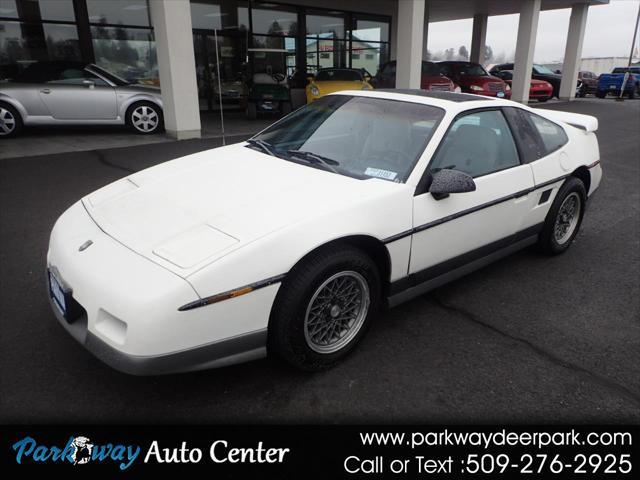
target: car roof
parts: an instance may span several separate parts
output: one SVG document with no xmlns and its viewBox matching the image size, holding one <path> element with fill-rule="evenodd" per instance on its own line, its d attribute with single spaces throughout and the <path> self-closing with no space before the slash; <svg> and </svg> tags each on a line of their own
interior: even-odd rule
<svg viewBox="0 0 640 480">
<path fill-rule="evenodd" d="M 395 93 L 405 95 L 410 95 L 428 98 L 432 98 L 440 100 L 444 100 L 457 103 L 471 101 L 482 101 L 493 100 L 493 98 L 463 93 L 458 93 L 439 91 L 430 91 L 419 89 L 378 89 L 377 92 L 384 92 Z"/>
<path fill-rule="evenodd" d="M 469 94 L 448 92 L 433 92 L 416 89 L 377 89 L 375 90 L 347 90 L 328 94 L 331 95 L 343 95 L 378 98 L 423 104 L 441 108 L 456 113 L 468 109 L 477 108 L 507 106 L 519 106 L 521 105 L 507 100 Z"/>
</svg>

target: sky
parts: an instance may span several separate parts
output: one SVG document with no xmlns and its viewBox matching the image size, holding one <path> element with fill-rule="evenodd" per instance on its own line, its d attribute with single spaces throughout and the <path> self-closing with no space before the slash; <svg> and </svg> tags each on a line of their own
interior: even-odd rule
<svg viewBox="0 0 640 480">
<path fill-rule="evenodd" d="M 594 57 L 608 57 L 613 56 L 628 57 L 640 0 L 611 0 L 610 4 L 589 8 L 583 48 L 583 58 Z M 539 19 L 534 60 L 538 63 L 549 63 L 563 59 L 570 14 L 570 8 L 561 10 L 541 11 Z M 455 48 L 456 53 L 462 44 L 470 51 L 472 24 L 471 19 L 453 21 L 430 23 L 428 35 L 428 50 L 433 53 L 441 52 L 448 48 Z M 494 58 L 504 55 L 504 61 L 511 60 L 514 54 L 517 35 L 518 15 L 489 16 L 486 43 L 493 48 Z M 636 47 L 640 43 L 637 38 Z"/>
</svg>

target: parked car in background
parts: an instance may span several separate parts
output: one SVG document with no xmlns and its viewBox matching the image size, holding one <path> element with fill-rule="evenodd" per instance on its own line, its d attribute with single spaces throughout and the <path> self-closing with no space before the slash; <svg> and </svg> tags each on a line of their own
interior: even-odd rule
<svg viewBox="0 0 640 480">
<path fill-rule="evenodd" d="M 489 74 L 483 66 L 477 63 L 461 61 L 444 61 L 437 64 L 440 68 L 443 74 L 460 86 L 462 92 L 486 96 L 502 98 L 510 98 L 511 95 L 510 86 L 500 78 Z"/>
<path fill-rule="evenodd" d="M 595 94 L 597 90 L 598 80 L 598 75 L 592 72 L 588 71 L 580 71 L 578 75 L 578 80 L 580 84 L 577 92 L 577 96 L 584 97 L 588 94 Z"/>
<path fill-rule="evenodd" d="M 545 102 L 551 98 L 553 94 L 553 88 L 550 83 L 542 80 L 531 79 L 529 94 L 529 99 L 534 99 L 540 102 Z M 512 86 L 513 72 L 512 70 L 502 70 L 496 73 L 495 75 L 502 79 L 510 86 Z"/>
<path fill-rule="evenodd" d="M 449 78 L 444 75 L 439 65 L 433 62 L 422 61 L 421 80 L 421 84 L 420 88 L 424 90 L 435 91 L 447 91 L 451 92 L 460 91 L 460 88 Z M 388 62 L 381 66 L 376 75 L 372 80 L 372 85 L 376 88 L 395 88 L 396 84 L 396 60 Z"/>
<path fill-rule="evenodd" d="M 625 87 L 624 94 L 633 99 L 636 95 L 640 95 L 640 66 L 634 66 L 630 67 L 617 67 L 613 69 L 612 73 L 600 75 L 597 87 L 596 96 L 599 98 L 605 98 L 608 94 L 612 94 L 616 96 L 620 96 L 621 91 L 624 80 L 625 74 L 629 73 Z"/>
<path fill-rule="evenodd" d="M 369 82 L 370 76 L 364 74 L 362 70 L 358 69 L 340 68 L 324 68 L 317 71 L 315 75 L 309 78 L 309 83 L 306 87 L 306 91 L 307 103 L 310 103 L 330 93 L 347 90 L 369 90 L 373 88 Z"/>
<path fill-rule="evenodd" d="M 131 84 L 117 76 L 93 64 L 64 61 L 34 62 L 6 83 L 0 83 L 0 139 L 18 135 L 25 125 L 128 125 L 134 132 L 142 134 L 151 134 L 160 131 L 164 126 L 160 89 L 156 87 Z"/>
<path fill-rule="evenodd" d="M 536 80 L 542 80 L 551 84 L 553 88 L 552 97 L 559 97 L 560 86 L 562 78 L 562 75 L 554 72 L 548 68 L 542 65 L 534 64 L 532 68 L 532 78 Z M 490 72 L 496 76 L 500 71 L 505 70 L 514 71 L 514 63 L 506 63 L 504 64 L 495 65 Z"/>
</svg>

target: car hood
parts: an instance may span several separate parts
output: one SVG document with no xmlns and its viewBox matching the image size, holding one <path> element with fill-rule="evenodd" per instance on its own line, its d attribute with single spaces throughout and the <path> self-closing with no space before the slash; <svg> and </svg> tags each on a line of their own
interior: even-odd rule
<svg viewBox="0 0 640 480">
<path fill-rule="evenodd" d="M 374 196 L 383 194 L 398 185 L 378 179 L 359 180 L 276 158 L 238 144 L 194 154 L 141 171 L 98 190 L 83 199 L 86 210 L 103 231 L 132 250 L 185 277 L 204 266 L 248 244 L 302 220 L 307 220 L 328 211 L 338 212 Z"/>
</svg>

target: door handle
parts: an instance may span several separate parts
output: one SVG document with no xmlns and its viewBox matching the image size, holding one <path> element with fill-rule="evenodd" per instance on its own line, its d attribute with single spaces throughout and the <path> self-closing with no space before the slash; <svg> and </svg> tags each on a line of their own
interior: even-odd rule
<svg viewBox="0 0 640 480">
<path fill-rule="evenodd" d="M 41 93 L 46 94 L 47 94 L 51 93 L 51 89 L 47 88 L 41 90 Z"/>
</svg>

